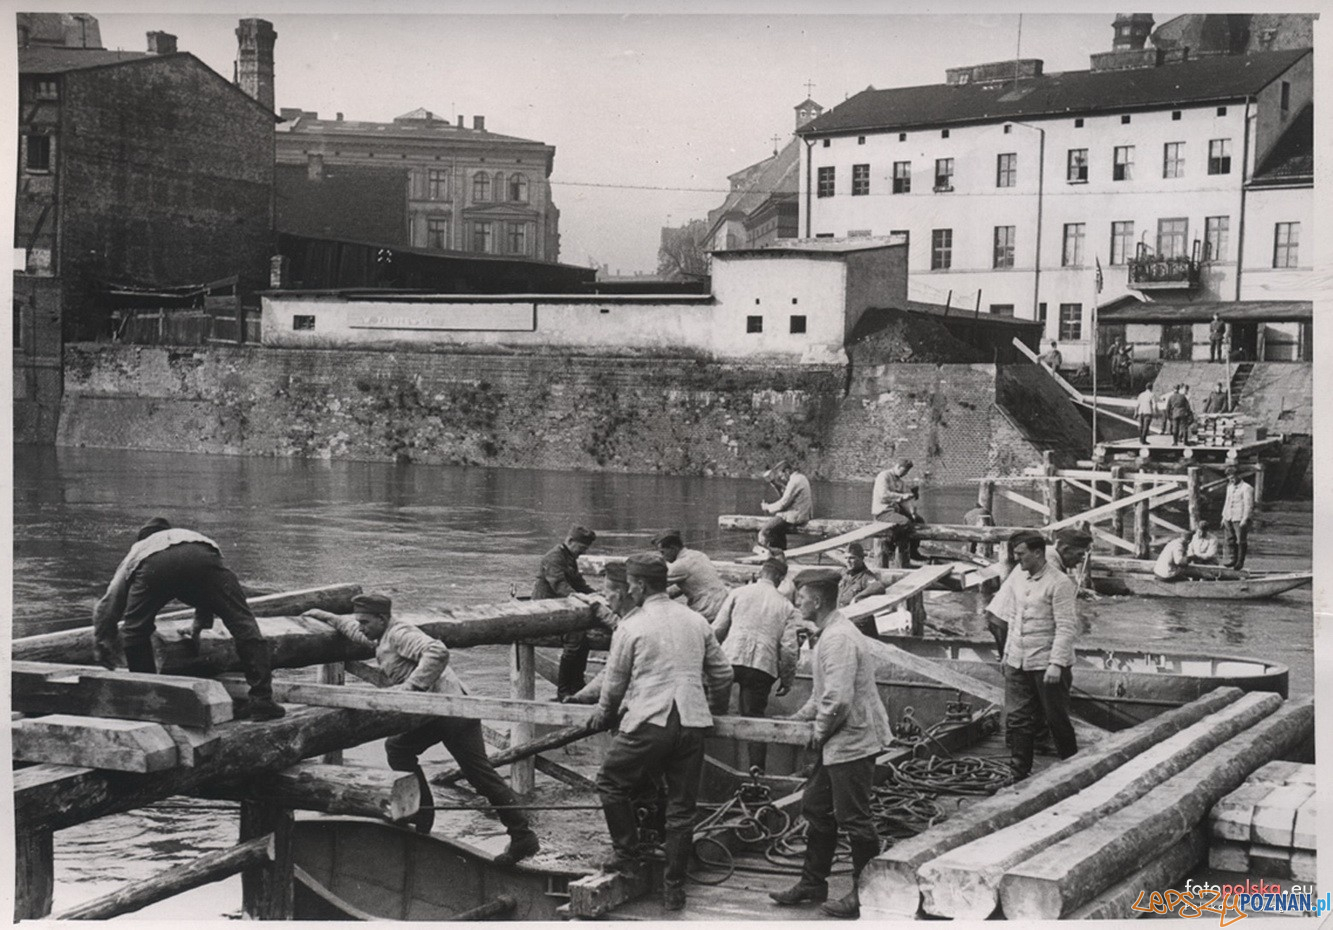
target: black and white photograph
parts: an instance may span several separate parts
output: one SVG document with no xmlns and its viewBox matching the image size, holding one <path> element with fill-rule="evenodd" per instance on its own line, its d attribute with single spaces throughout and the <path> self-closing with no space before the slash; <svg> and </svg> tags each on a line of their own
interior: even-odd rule
<svg viewBox="0 0 1333 930">
<path fill-rule="evenodd" d="M 1117 13 L 1078 4 L 545 3 L 287 1 L 265 7 L 95 0 L 80 11 L 18 0 L 10 78 L 13 242 L 7 571 L 12 818 L 5 848 L 15 921 L 799 921 L 1248 919 L 1312 927 L 1333 913 L 1333 872 L 1316 858 L 1333 735 L 1315 714 L 1329 699 L 1328 506 L 1316 480 L 1330 465 L 1314 399 L 1333 388 L 1314 316 L 1330 299 L 1329 232 L 1316 224 L 1316 96 L 1328 83 L 1321 14 L 1305 8 Z"/>
</svg>

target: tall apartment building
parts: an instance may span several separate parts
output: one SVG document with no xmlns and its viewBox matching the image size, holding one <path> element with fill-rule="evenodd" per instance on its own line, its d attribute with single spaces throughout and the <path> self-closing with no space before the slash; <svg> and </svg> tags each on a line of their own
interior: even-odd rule
<svg viewBox="0 0 1333 930">
<path fill-rule="evenodd" d="M 1045 74 L 1040 60 L 1009 61 L 948 70 L 946 84 L 862 91 L 797 131 L 803 142 L 799 200 L 802 236 L 908 234 L 913 296 L 963 295 L 969 310 L 978 296 L 982 312 L 1045 320 L 1047 337 L 1059 340 L 1066 359 L 1077 363 L 1090 357 L 1092 307 L 1129 295 L 1197 302 L 1242 300 L 1250 273 L 1282 274 L 1311 267 L 1310 249 L 1300 250 L 1302 223 L 1308 235 L 1312 188 L 1269 181 L 1262 194 L 1250 184 L 1312 109 L 1312 50 L 1306 49 L 1190 58 L 1188 49 L 1144 48 L 1152 18 L 1136 14 L 1117 18 L 1115 50 L 1093 56 L 1091 70 Z M 1104 287 L 1096 287 L 1098 263 Z"/>
<path fill-rule="evenodd" d="M 555 153 L 555 146 L 489 131 L 481 115 L 467 128 L 461 115 L 456 124 L 420 108 L 386 123 L 319 118 L 318 113 L 284 108 L 276 136 L 278 201 L 277 220 L 280 232 L 421 248 L 518 257 L 554 262 L 559 256 L 559 211 L 552 200 L 549 181 Z"/>
</svg>

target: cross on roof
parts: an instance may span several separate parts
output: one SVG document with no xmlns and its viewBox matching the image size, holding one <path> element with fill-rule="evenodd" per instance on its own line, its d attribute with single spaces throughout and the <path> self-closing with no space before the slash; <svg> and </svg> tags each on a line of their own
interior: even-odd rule
<svg viewBox="0 0 1333 930">
<path fill-rule="evenodd" d="M 813 86 L 816 86 L 813 81 L 809 80 L 805 83 L 807 90 L 807 97 L 812 97 L 812 92 Z"/>
<path fill-rule="evenodd" d="M 773 145 L 773 149 L 775 156 L 778 151 L 778 144 L 781 140 L 781 136 L 775 134 L 771 138 Z"/>
</svg>

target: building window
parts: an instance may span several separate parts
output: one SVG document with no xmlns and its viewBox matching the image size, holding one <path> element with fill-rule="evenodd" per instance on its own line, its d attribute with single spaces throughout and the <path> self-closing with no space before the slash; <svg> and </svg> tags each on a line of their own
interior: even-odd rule
<svg viewBox="0 0 1333 930">
<path fill-rule="evenodd" d="M 1084 124 L 1084 118 L 1075 118 L 1074 123 L 1074 128 L 1083 128 Z"/>
<path fill-rule="evenodd" d="M 1071 183 L 1087 182 L 1088 170 L 1087 148 L 1068 149 L 1067 162 L 1067 181 Z"/>
<path fill-rule="evenodd" d="M 1003 134 L 1010 134 L 1012 130 L 1012 124 L 1005 124 L 1003 127 Z"/>
<path fill-rule="evenodd" d="M 822 147 L 827 148 L 831 146 L 831 140 L 827 138 L 822 140 Z"/>
<path fill-rule="evenodd" d="M 1121 265 L 1126 264 L 1131 256 L 1134 243 L 1134 223 L 1130 221 L 1116 221 L 1111 223 L 1111 241 L 1110 264 L 1115 265 Z"/>
<path fill-rule="evenodd" d="M 858 145 L 864 145 L 866 141 L 866 137 L 863 135 L 858 136 Z"/>
<path fill-rule="evenodd" d="M 817 195 L 820 198 L 826 198 L 834 196 L 835 182 L 835 167 L 829 166 L 818 168 Z"/>
<path fill-rule="evenodd" d="M 1280 107 L 1283 112 L 1290 110 L 1290 96 L 1291 84 L 1287 81 L 1282 81 L 1280 89 Z"/>
<path fill-rule="evenodd" d="M 1178 258 L 1185 257 L 1187 253 L 1188 223 L 1187 218 L 1167 218 L 1158 220 L 1157 245 L 1157 253 L 1160 258 Z"/>
<path fill-rule="evenodd" d="M 1227 115 L 1227 106 L 1219 106 L 1216 110 L 1216 116 L 1222 117 Z"/>
<path fill-rule="evenodd" d="M 1038 311 L 1037 320 L 1044 325 L 1047 321 L 1048 316 L 1047 311 L 1047 302 L 1040 302 L 1037 309 Z"/>
<path fill-rule="evenodd" d="M 30 173 L 49 173 L 51 169 L 51 137 L 44 135 L 26 135 L 25 140 L 26 155 L 24 164 L 26 171 Z"/>
<path fill-rule="evenodd" d="M 448 246 L 448 236 L 449 220 L 445 218 L 427 218 L 427 248 L 446 250 Z"/>
<path fill-rule="evenodd" d="M 38 100 L 59 100 L 59 86 L 56 80 L 48 80 L 38 79 L 34 85 L 34 97 Z"/>
<path fill-rule="evenodd" d="M 903 142 L 907 141 L 907 133 L 901 131 L 898 136 L 898 141 Z"/>
<path fill-rule="evenodd" d="M 899 194 L 909 193 L 911 189 L 911 161 L 900 161 L 893 164 L 893 194 Z"/>
<path fill-rule="evenodd" d="M 746 319 L 746 333 L 763 333 L 763 317 L 760 315 L 749 315 Z"/>
<path fill-rule="evenodd" d="M 525 174 L 519 173 L 513 173 L 509 179 L 509 200 L 520 202 L 527 202 L 529 197 L 528 190 L 528 180 Z"/>
<path fill-rule="evenodd" d="M 1122 125 L 1126 125 L 1131 123 L 1131 114 L 1124 114 L 1120 116 L 1120 121 Z"/>
<path fill-rule="evenodd" d="M 943 270 L 951 268 L 952 248 L 952 229 L 933 229 L 932 233 L 931 270 Z"/>
<path fill-rule="evenodd" d="M 1163 178 L 1179 178 L 1184 176 L 1184 142 L 1173 142 L 1164 144 L 1164 165 Z"/>
<path fill-rule="evenodd" d="M 472 225 L 472 251 L 479 253 L 490 253 L 494 251 L 493 225 L 491 221 L 474 221 Z"/>
<path fill-rule="evenodd" d="M 943 129 L 941 132 L 941 138 L 950 138 L 950 129 Z"/>
<path fill-rule="evenodd" d="M 449 195 L 449 174 L 446 170 L 432 169 L 427 171 L 427 194 L 429 200 L 447 200 Z"/>
<path fill-rule="evenodd" d="M 1064 225 L 1064 232 L 1062 256 L 1062 266 L 1069 267 L 1081 267 L 1083 263 L 1085 228 L 1085 223 L 1071 223 Z"/>
<path fill-rule="evenodd" d="M 952 182 L 954 170 L 954 158 L 944 158 L 935 160 L 935 179 L 934 190 L 938 192 L 948 192 L 953 190 Z"/>
<path fill-rule="evenodd" d="M 313 331 L 315 328 L 315 316 L 311 315 L 293 314 L 292 327 L 293 331 Z"/>
<path fill-rule="evenodd" d="M 869 164 L 854 164 L 852 170 L 852 196 L 864 196 L 869 194 L 870 190 L 870 168 Z"/>
<path fill-rule="evenodd" d="M 805 334 L 807 331 L 807 317 L 804 315 L 792 315 L 790 318 L 790 334 Z"/>
<path fill-rule="evenodd" d="M 1230 139 L 1216 139 L 1209 142 L 1208 175 L 1222 175 L 1229 174 L 1231 165 L 1230 144 Z"/>
<path fill-rule="evenodd" d="M 1134 146 L 1118 146 L 1114 148 L 1113 181 L 1133 180 Z"/>
<path fill-rule="evenodd" d="M 490 192 L 491 180 L 489 175 L 485 172 L 479 172 L 473 176 L 473 196 L 472 198 L 474 202 L 484 202 L 490 200 Z"/>
<path fill-rule="evenodd" d="M 527 255 L 527 224 L 523 222 L 510 222 L 508 226 L 508 238 L 507 247 L 509 254 Z"/>
<path fill-rule="evenodd" d="M 990 304 L 989 310 L 992 315 L 1003 317 L 1014 318 L 1014 304 Z"/>
<path fill-rule="evenodd" d="M 1275 224 L 1275 239 L 1273 263 L 1273 268 L 1291 268 L 1298 267 L 1298 254 L 1300 223 L 1296 222 Z"/>
<path fill-rule="evenodd" d="M 1181 118 L 1181 111 L 1177 110 L 1172 112 L 1171 117 L 1172 121 L 1179 121 Z"/>
<path fill-rule="evenodd" d="M 1214 216 L 1205 218 L 1205 248 L 1204 261 L 1226 262 L 1228 249 L 1229 227 L 1229 216 Z"/>
<path fill-rule="evenodd" d="M 1082 336 L 1082 303 L 1060 303 L 1059 327 L 1058 338 L 1063 341 L 1079 341 Z"/>
<path fill-rule="evenodd" d="M 1014 262 L 1015 227 L 1011 226 L 994 226 L 993 268 L 1013 268 Z"/>
<path fill-rule="evenodd" d="M 1017 153 L 1004 153 L 997 156 L 996 188 L 1013 188 L 1016 184 Z"/>
</svg>

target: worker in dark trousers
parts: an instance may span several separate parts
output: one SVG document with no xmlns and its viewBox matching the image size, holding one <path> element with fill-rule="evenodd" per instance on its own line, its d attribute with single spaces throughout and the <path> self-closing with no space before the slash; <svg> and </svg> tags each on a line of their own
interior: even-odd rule
<svg viewBox="0 0 1333 930">
<path fill-rule="evenodd" d="M 239 580 L 223 561 L 218 545 L 207 537 L 190 530 L 173 528 L 165 518 L 156 517 L 138 531 L 137 540 L 117 569 L 103 597 L 96 603 L 93 613 L 95 660 L 108 669 L 114 669 L 121 650 L 121 628 L 125 661 L 131 672 L 156 673 L 157 668 L 151 641 L 158 612 L 174 598 L 196 609 L 191 638 L 196 647 L 202 631 L 211 628 L 215 617 L 220 617 L 233 639 L 249 685 L 249 699 L 237 706 L 236 717 L 263 720 L 283 717 L 284 709 L 272 700 L 271 651 L 249 607 Z"/>
<path fill-rule="evenodd" d="M 583 577 L 578 567 L 578 557 L 587 551 L 596 538 L 595 532 L 580 525 L 574 525 L 562 543 L 554 547 L 543 556 L 531 597 L 535 600 L 568 597 L 576 593 L 591 594 L 593 590 Z M 557 697 L 566 698 L 580 691 L 586 684 L 585 674 L 590 647 L 586 630 L 577 630 L 564 634 L 557 681 Z"/>
</svg>

